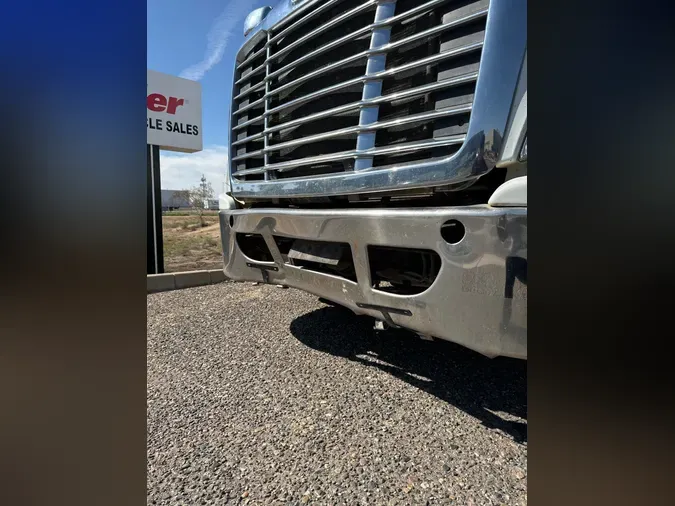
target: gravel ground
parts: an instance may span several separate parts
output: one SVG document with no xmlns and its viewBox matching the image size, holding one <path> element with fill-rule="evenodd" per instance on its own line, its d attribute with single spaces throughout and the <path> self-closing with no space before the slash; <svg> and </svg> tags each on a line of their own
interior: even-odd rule
<svg viewBox="0 0 675 506">
<path fill-rule="evenodd" d="M 372 331 L 372 320 L 321 303 L 316 297 L 302 292 L 272 286 L 230 282 L 211 286 L 148 295 L 148 401 L 147 406 L 148 504 L 194 505 L 211 504 L 355 504 L 465 505 L 526 504 L 527 417 L 526 362 L 507 359 L 488 359 L 450 343 L 424 341 L 405 331 Z"/>
</svg>

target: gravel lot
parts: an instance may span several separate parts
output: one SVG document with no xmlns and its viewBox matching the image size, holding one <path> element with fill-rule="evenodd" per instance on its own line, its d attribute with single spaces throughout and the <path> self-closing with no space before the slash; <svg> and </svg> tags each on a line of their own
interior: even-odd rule
<svg viewBox="0 0 675 506">
<path fill-rule="evenodd" d="M 148 295 L 148 451 L 148 504 L 196 505 L 207 504 L 355 504 L 465 505 L 526 504 L 527 431 L 526 362 L 507 359 L 490 360 L 447 342 L 426 342 L 405 331 L 372 331 L 372 320 L 356 317 L 350 312 L 322 304 L 316 297 L 291 289 L 230 282 L 217 285 Z"/>
</svg>

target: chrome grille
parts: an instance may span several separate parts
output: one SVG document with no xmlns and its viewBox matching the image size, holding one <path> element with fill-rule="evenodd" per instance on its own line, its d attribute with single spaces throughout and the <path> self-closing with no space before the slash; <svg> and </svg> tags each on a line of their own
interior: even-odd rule
<svg viewBox="0 0 675 506">
<path fill-rule="evenodd" d="M 488 0 L 469 1 L 433 0 L 422 3 L 417 0 L 327 0 L 323 2 L 310 2 L 295 15 L 279 22 L 246 54 L 240 54 L 233 91 L 231 145 L 232 175 L 239 181 L 255 181 L 306 177 L 390 167 L 442 159 L 459 150 L 466 138 L 485 33 Z"/>
</svg>

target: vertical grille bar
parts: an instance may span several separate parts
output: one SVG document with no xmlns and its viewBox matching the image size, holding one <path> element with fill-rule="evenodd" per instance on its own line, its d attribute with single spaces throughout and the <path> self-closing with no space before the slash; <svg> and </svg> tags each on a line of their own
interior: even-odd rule
<svg viewBox="0 0 675 506">
<path fill-rule="evenodd" d="M 375 14 L 375 23 L 382 22 L 394 16 L 396 5 L 396 0 L 379 0 Z M 370 44 L 370 50 L 377 49 L 389 43 L 391 34 L 391 26 L 373 29 Z M 366 71 L 366 77 L 385 70 L 386 62 L 386 53 L 381 53 L 368 56 Z M 365 126 L 377 122 L 379 115 L 379 105 L 360 107 L 359 120 L 359 126 Z M 367 100 L 380 96 L 382 92 L 382 80 L 368 80 L 364 85 L 362 99 Z M 375 146 L 375 131 L 358 133 L 356 147 L 357 152 L 368 150 Z M 357 154 L 354 167 L 355 171 L 367 169 L 373 167 L 373 156 Z"/>
<path fill-rule="evenodd" d="M 266 53 L 265 76 L 265 95 L 266 97 L 264 103 L 264 113 L 263 120 L 264 132 L 267 132 L 269 119 L 267 113 L 269 109 L 269 104 L 270 100 L 269 95 L 271 83 L 267 78 L 271 72 L 271 62 L 270 64 L 271 48 L 270 40 L 271 38 L 271 33 L 267 33 Z M 269 180 L 276 179 L 276 176 L 274 172 L 267 170 L 264 173 L 264 180 Z M 272 134 L 266 133 L 263 135 L 264 148 L 267 149 L 269 145 L 269 136 Z M 264 158 L 264 167 L 269 166 L 269 154 L 265 151 Z"/>
</svg>

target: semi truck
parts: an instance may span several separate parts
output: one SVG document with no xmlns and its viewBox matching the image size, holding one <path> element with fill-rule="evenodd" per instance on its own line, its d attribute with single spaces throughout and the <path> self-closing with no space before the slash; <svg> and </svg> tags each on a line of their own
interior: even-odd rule
<svg viewBox="0 0 675 506">
<path fill-rule="evenodd" d="M 407 328 L 425 339 L 448 340 L 490 357 L 527 358 L 527 57 L 526 2 L 522 0 L 282 0 L 279 4 L 253 10 L 244 21 L 244 42 L 236 56 L 231 100 L 230 159 L 226 190 L 218 199 L 225 275 L 234 280 L 260 282 L 293 287 L 375 319 L 377 327 Z"/>
</svg>

